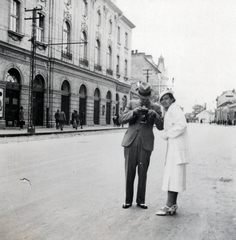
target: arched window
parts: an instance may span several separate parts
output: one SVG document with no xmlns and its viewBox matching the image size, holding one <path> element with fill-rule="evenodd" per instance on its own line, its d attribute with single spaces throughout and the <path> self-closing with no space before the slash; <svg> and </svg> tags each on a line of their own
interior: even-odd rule
<svg viewBox="0 0 236 240">
<path fill-rule="evenodd" d="M 101 13 L 100 8 L 97 12 L 97 26 L 101 26 Z"/>
<path fill-rule="evenodd" d="M 112 50 L 110 45 L 108 48 L 108 69 L 112 69 Z"/>
<path fill-rule="evenodd" d="M 88 13 L 88 5 L 87 0 L 83 0 L 83 13 L 84 17 L 86 17 Z"/>
<path fill-rule="evenodd" d="M 70 50 L 70 44 L 69 46 L 70 38 L 70 26 L 68 22 L 66 20 L 63 25 L 63 49 L 64 52 L 69 52 Z"/>
<path fill-rule="evenodd" d="M 82 57 L 83 59 L 87 59 L 87 44 L 82 44 L 81 47 Z M 81 42 L 87 42 L 87 35 L 85 31 L 83 31 L 81 35 Z"/>
<path fill-rule="evenodd" d="M 113 26 L 112 21 L 110 18 L 109 23 L 109 34 L 112 34 L 112 24 Z"/>
<path fill-rule="evenodd" d="M 98 40 L 96 40 L 95 53 L 95 63 L 98 65 L 100 65 L 100 51 L 101 53 L 100 45 L 100 41 Z"/>
</svg>

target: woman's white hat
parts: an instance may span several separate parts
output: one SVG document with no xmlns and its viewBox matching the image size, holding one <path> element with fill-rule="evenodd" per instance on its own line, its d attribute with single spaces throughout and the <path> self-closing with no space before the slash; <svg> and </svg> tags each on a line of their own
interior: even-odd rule
<svg viewBox="0 0 236 240">
<path fill-rule="evenodd" d="M 170 90 L 166 90 L 162 92 L 161 91 L 159 98 L 159 102 L 160 102 L 162 97 L 166 94 L 168 94 L 168 93 L 173 95 L 174 97 L 174 92 Z"/>
</svg>

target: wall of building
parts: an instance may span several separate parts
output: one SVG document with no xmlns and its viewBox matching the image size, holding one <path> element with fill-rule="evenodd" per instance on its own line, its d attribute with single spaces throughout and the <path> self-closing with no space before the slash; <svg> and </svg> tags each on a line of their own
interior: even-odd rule
<svg viewBox="0 0 236 240">
<path fill-rule="evenodd" d="M 3 88 L 5 98 L 8 85 L 6 76 L 9 72 L 17 70 L 19 77 L 20 90 L 19 105 L 23 106 L 25 110 L 25 120 L 28 121 L 29 93 L 31 47 L 30 41 L 32 30 L 32 20 L 25 20 L 23 18 L 32 17 L 32 11 L 27 12 L 23 9 L 43 8 L 39 12 L 43 14 L 44 18 L 44 25 L 43 40 L 37 44 L 35 59 L 35 75 L 42 77 L 44 86 L 43 93 L 43 124 L 45 127 L 47 119 L 47 109 L 49 113 L 49 125 L 53 127 L 54 121 L 54 114 L 57 109 L 61 109 L 63 92 L 62 85 L 66 81 L 69 87 L 69 117 L 74 109 L 80 111 L 80 103 L 82 95 L 80 93 L 81 87 L 86 89 L 86 123 L 89 125 L 94 125 L 94 95 L 95 89 L 99 89 L 100 93 L 100 103 L 99 124 L 107 125 L 106 114 L 102 114 L 102 108 L 107 106 L 107 102 L 111 101 L 110 119 L 113 114 L 113 108 L 118 106 L 123 106 L 122 99 L 125 95 L 128 99 L 130 89 L 131 67 L 131 52 L 132 30 L 135 26 L 124 16 L 121 10 L 117 8 L 113 1 L 105 0 L 87 0 L 87 15 L 83 15 L 83 1 L 72 0 L 70 1 L 59 1 L 53 0 L 49 1 L 33 0 L 19 1 L 20 7 L 20 16 L 19 30 L 15 31 L 11 30 L 10 22 L 11 18 L 11 1 L 3 0 L 0 12 L 1 25 L 0 32 L 0 88 Z M 63 46 L 63 25 L 66 20 L 70 25 L 70 42 L 81 42 L 82 31 L 85 31 L 87 35 L 87 65 L 83 65 L 82 44 L 70 44 L 68 48 L 69 59 L 62 54 Z M 101 71 L 95 70 L 95 43 L 98 38 L 101 44 Z M 112 50 L 112 64 L 110 68 L 107 59 L 109 45 Z M 5 104 L 4 102 L 3 117 L 0 117 L 0 128 L 5 127 Z M 97 26 L 96 13 L 100 9 L 101 15 L 101 26 Z M 117 59 L 118 54 L 120 58 L 120 69 L 119 74 L 116 74 Z M 118 42 L 117 31 L 119 25 L 120 29 L 120 41 Z M 110 19 L 112 23 L 112 32 L 109 32 L 109 23 Z M 125 33 L 129 34 L 127 45 L 125 42 Z M 111 100 L 107 99 L 107 92 L 111 92 Z M 128 64 L 126 74 L 125 71 L 125 59 Z M 108 68 L 113 71 L 111 75 L 106 72 Z"/>
</svg>

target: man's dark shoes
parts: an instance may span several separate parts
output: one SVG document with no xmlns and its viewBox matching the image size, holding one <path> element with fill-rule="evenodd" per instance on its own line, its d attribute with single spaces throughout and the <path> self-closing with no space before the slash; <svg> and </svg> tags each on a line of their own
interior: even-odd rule
<svg viewBox="0 0 236 240">
<path fill-rule="evenodd" d="M 149 207 L 147 205 L 143 204 L 141 204 L 137 203 L 137 206 L 143 209 L 147 209 Z"/>
<path fill-rule="evenodd" d="M 126 209 L 132 206 L 132 204 L 128 204 L 126 203 L 122 205 L 122 208 Z"/>
</svg>

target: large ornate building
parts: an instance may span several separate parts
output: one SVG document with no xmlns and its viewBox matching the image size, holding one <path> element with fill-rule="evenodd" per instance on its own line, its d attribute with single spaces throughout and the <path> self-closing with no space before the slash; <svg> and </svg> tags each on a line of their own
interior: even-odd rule
<svg viewBox="0 0 236 240">
<path fill-rule="evenodd" d="M 0 33 L 0 128 L 18 125 L 18 113 L 20 105 L 24 107 L 26 124 L 29 117 L 29 109 L 33 108 L 33 120 L 35 126 L 53 126 L 56 109 L 64 110 L 68 124 L 73 109 L 85 114 L 85 124 L 90 125 L 98 124 L 103 125 L 111 123 L 111 116 L 116 112 L 120 112 L 128 97 L 130 89 L 131 61 L 131 44 L 132 30 L 135 26 L 125 17 L 120 9 L 115 5 L 115 1 L 104 0 L 1 0 L 0 18 L 1 22 Z M 35 42 L 31 37 L 35 35 Z M 33 82 L 33 88 L 29 86 Z M 32 94 L 33 98 L 29 98 Z"/>
</svg>

